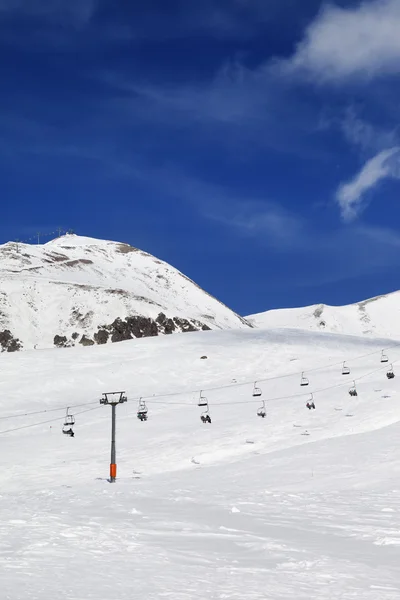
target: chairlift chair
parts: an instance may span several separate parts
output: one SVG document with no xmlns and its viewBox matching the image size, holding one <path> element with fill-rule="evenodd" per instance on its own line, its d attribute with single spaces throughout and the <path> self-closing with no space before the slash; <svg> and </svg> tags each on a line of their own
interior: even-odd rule
<svg viewBox="0 0 400 600">
<path fill-rule="evenodd" d="M 145 401 L 140 398 L 137 413 L 137 417 L 141 422 L 146 421 L 147 421 L 148 415 L 148 409 L 146 404 Z"/>
<path fill-rule="evenodd" d="M 62 429 L 62 433 L 71 437 L 74 437 L 74 434 L 73 427 L 75 423 L 75 418 L 73 415 L 69 414 L 69 407 L 67 407 L 66 413 L 63 426 Z"/>
<path fill-rule="evenodd" d="M 387 355 L 385 353 L 383 349 L 382 352 L 380 362 L 383 363 L 387 363 L 389 359 Z"/>
<path fill-rule="evenodd" d="M 211 424 L 211 418 L 209 414 L 209 408 L 207 403 L 206 409 L 201 415 L 200 417 L 202 422 L 205 424 L 207 423 Z"/>
<path fill-rule="evenodd" d="M 309 379 L 304 376 L 304 372 L 302 372 L 301 377 L 300 385 L 301 387 L 308 386 L 309 384 Z"/>
<path fill-rule="evenodd" d="M 205 409 L 201 414 L 200 418 L 203 423 L 207 423 L 211 424 L 211 418 L 209 414 L 209 407 L 207 398 L 202 395 L 202 391 L 200 391 L 200 395 L 198 403 L 199 408 L 200 407 L 205 408 Z"/>
<path fill-rule="evenodd" d="M 342 375 L 349 375 L 350 373 L 350 369 L 346 364 L 346 362 L 343 363 L 342 371 Z"/>
<path fill-rule="evenodd" d="M 355 382 L 354 380 L 353 385 L 349 390 L 349 395 L 353 397 L 359 396 L 358 395 Z"/>
<path fill-rule="evenodd" d="M 306 407 L 310 410 L 315 410 L 316 408 L 313 398 L 313 394 L 312 393 L 308 402 L 307 400 Z"/>
<path fill-rule="evenodd" d="M 73 427 L 75 423 L 75 418 L 73 415 L 69 414 L 69 407 L 67 407 L 66 413 L 63 426 L 62 429 L 62 433 L 71 437 L 74 437 L 74 434 Z"/>
<path fill-rule="evenodd" d="M 73 436 L 75 435 L 71 425 L 68 425 L 64 424 L 62 429 L 62 433 L 71 437 L 75 437 Z"/>
<path fill-rule="evenodd" d="M 263 399 L 262 404 L 262 405 L 257 411 L 257 415 L 262 418 L 265 418 L 266 416 L 266 409 L 265 402 Z"/>
<path fill-rule="evenodd" d="M 200 391 L 200 396 L 198 402 L 198 406 L 201 407 L 207 407 L 208 409 L 208 402 L 207 398 L 202 395 L 202 391 Z"/>
<path fill-rule="evenodd" d="M 255 382 L 254 385 L 253 394 L 252 392 L 253 397 L 260 397 L 262 394 L 262 390 L 258 387 L 257 386 L 257 382 Z"/>
<path fill-rule="evenodd" d="M 386 374 L 387 378 L 389 379 L 393 379 L 395 376 L 393 369 L 393 365 L 391 365 L 391 367 Z"/>
<path fill-rule="evenodd" d="M 64 424 L 66 426 L 72 427 L 75 423 L 75 417 L 71 414 L 69 414 L 69 408 L 68 406 L 66 413 Z"/>
</svg>

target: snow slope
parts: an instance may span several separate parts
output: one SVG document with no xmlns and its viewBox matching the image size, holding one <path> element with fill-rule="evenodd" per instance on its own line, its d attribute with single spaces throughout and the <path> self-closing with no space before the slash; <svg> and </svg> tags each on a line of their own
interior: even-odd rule
<svg viewBox="0 0 400 600">
<path fill-rule="evenodd" d="M 400 448 L 400 379 L 386 380 L 387 365 L 380 364 L 381 349 L 385 347 L 395 369 L 400 360 L 399 341 L 288 330 L 267 331 L 246 329 L 134 340 L 112 345 L 70 349 L 59 352 L 44 350 L 2 355 L 0 410 L 0 578 L 5 600 L 162 600 L 239 599 L 398 600 L 400 593 Z M 125 390 L 130 400 L 117 408 L 117 444 L 118 480 L 112 485 L 107 482 L 110 432 L 110 408 L 97 403 L 102 391 Z M 72 439 L 61 435 L 62 417 L 66 406 L 76 405 L 76 436 Z M 196 401 L 200 388 L 208 398 L 213 425 L 202 425 Z M 252 397 L 253 380 L 258 379 L 269 414 L 262 420 L 255 415 L 261 399 Z M 149 420 L 144 424 L 135 419 L 138 396 L 148 396 Z M 313 392 L 317 410 L 308 412 L 304 404 Z M 346 393 L 355 378 L 359 394 L 355 399 Z M 298 385 L 303 369 L 311 383 L 306 389 Z M 346 359 L 352 374 L 343 377 L 339 368 Z"/>
<path fill-rule="evenodd" d="M 301 308 L 272 310 L 247 317 L 253 326 L 263 328 L 296 328 L 313 331 L 323 331 L 353 335 L 381 336 L 391 338 L 400 338 L 400 291 L 366 300 L 358 303 L 345 306 L 331 306 L 322 304 Z"/>
<path fill-rule="evenodd" d="M 92 341 L 99 327 L 109 325 L 119 318 L 142 316 L 155 320 L 161 312 L 170 318 L 176 317 L 199 321 L 191 324 L 196 330 L 204 326 L 217 329 L 248 327 L 243 319 L 201 289 L 197 285 L 171 266 L 146 253 L 125 244 L 70 235 L 66 235 L 43 245 L 33 245 L 10 243 L 0 246 L 0 332 L 5 329 L 10 330 L 14 338 L 21 340 L 24 349 L 52 347 L 55 335 L 67 337 L 66 344 L 74 343 L 71 335 L 75 335 L 77 344 L 84 336 Z M 176 331 L 181 330 L 181 325 L 176 323 Z"/>
</svg>

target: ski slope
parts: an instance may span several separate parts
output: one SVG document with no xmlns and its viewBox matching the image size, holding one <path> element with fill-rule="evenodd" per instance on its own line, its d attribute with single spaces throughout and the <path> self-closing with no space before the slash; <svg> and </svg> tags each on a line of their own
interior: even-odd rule
<svg viewBox="0 0 400 600">
<path fill-rule="evenodd" d="M 272 310 L 246 317 L 254 326 L 267 329 L 272 328 L 296 328 L 313 331 L 322 331 L 334 333 L 341 333 L 354 335 L 377 336 L 400 339 L 400 291 L 379 296 L 353 304 L 342 306 L 332 306 L 321 304 L 301 308 Z"/>
<path fill-rule="evenodd" d="M 289 330 L 246 330 L 204 332 L 127 341 L 112 345 L 60 350 L 41 350 L 2 355 L 0 410 L 1 467 L 0 472 L 0 578 L 4 600 L 106 600 L 289 599 L 398 600 L 400 592 L 400 391 L 399 378 L 386 380 L 387 364 L 380 364 L 381 351 L 384 347 L 395 370 L 400 361 L 400 341 Z M 110 445 L 110 407 L 98 404 L 102 391 L 125 390 L 130 401 L 117 407 L 117 448 L 118 478 L 115 484 L 107 483 Z M 72 439 L 60 433 L 66 406 L 74 406 L 76 436 Z M 202 425 L 197 401 L 200 388 L 208 399 L 212 425 Z M 259 381 L 268 414 L 264 420 L 255 415 L 261 399 L 252 397 L 253 381 Z M 136 419 L 137 397 L 146 396 L 150 419 L 143 424 Z M 317 410 L 309 412 L 304 405 L 312 392 Z M 352 398 L 347 393 L 355 379 L 359 396 Z M 310 381 L 308 388 L 299 387 L 302 370 Z M 340 374 L 344 359 L 352 371 L 348 377 Z"/>
</svg>

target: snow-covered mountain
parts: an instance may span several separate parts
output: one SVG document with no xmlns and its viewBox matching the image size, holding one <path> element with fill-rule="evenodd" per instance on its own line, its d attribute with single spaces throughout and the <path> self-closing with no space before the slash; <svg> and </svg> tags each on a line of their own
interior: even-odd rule
<svg viewBox="0 0 400 600">
<path fill-rule="evenodd" d="M 400 338 L 400 291 L 376 297 L 350 305 L 342 306 L 332 306 L 321 304 L 301 308 L 272 310 L 265 312 L 248 316 L 247 320 L 255 327 L 267 329 L 272 328 L 292 328 L 315 331 L 324 331 L 334 333 L 343 333 L 351 335 L 379 336 L 393 338 Z"/>
<path fill-rule="evenodd" d="M 68 234 L 43 245 L 33 245 L 10 243 L 0 246 L 0 348 L 10 351 L 36 347 L 69 346 L 77 344 L 89 345 L 174 332 L 249 327 L 248 323 L 173 267 L 149 254 L 126 244 Z"/>
</svg>

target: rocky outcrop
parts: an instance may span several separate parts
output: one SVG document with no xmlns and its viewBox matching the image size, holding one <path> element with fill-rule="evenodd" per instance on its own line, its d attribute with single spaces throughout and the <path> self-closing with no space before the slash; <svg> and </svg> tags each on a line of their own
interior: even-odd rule
<svg viewBox="0 0 400 600">
<path fill-rule="evenodd" d="M 54 338 L 54 345 L 59 348 L 66 347 L 67 347 L 70 345 L 66 336 L 55 335 Z"/>
<path fill-rule="evenodd" d="M 5 330 L 0 333 L 0 346 L 1 352 L 5 351 L 10 352 L 14 352 L 22 349 L 23 346 L 21 341 L 13 336 L 10 330 Z"/>
<path fill-rule="evenodd" d="M 85 335 L 83 335 L 79 343 L 84 346 L 91 346 L 95 344 L 95 343 L 92 339 Z"/>
<path fill-rule="evenodd" d="M 159 313 L 156 319 L 142 316 L 134 316 L 123 319 L 119 318 L 115 319 L 111 324 L 99 326 L 98 331 L 94 333 L 93 338 L 85 334 L 79 339 L 79 344 L 85 346 L 90 346 L 96 344 L 100 345 L 105 344 L 111 340 L 111 342 L 117 342 L 131 339 L 156 336 L 181 332 L 189 332 L 211 330 L 209 326 L 195 319 L 188 319 L 177 317 L 168 317 L 163 313 Z M 74 332 L 69 340 L 66 336 L 56 335 L 54 338 L 54 345 L 58 347 L 67 347 L 74 346 L 77 340 L 78 335 Z"/>
</svg>

